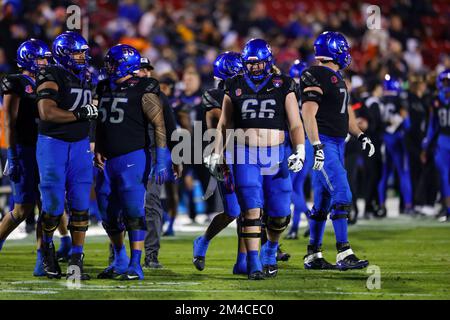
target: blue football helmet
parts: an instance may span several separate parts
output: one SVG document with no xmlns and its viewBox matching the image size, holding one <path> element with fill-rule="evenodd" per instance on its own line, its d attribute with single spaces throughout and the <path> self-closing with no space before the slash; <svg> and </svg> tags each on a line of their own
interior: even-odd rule
<svg viewBox="0 0 450 320">
<path fill-rule="evenodd" d="M 49 62 L 52 55 L 47 45 L 43 41 L 36 39 L 31 39 L 22 43 L 19 47 L 17 51 L 17 64 L 19 68 L 24 69 L 35 74 L 43 65 L 38 64 L 37 59 L 45 59 Z"/>
<path fill-rule="evenodd" d="M 265 40 L 261 39 L 251 39 L 246 43 L 242 52 L 242 60 L 244 64 L 244 70 L 249 76 L 252 80 L 259 81 L 265 78 L 271 71 L 274 61 L 271 48 Z M 264 69 L 260 72 L 254 73 L 249 70 L 247 65 L 250 64 L 261 63 L 261 62 L 265 63 Z"/>
<path fill-rule="evenodd" d="M 58 64 L 71 71 L 77 74 L 82 74 L 86 70 L 88 66 L 89 56 L 89 49 L 87 41 L 78 33 L 73 31 L 66 31 L 55 38 L 52 48 L 53 55 L 54 59 Z M 85 59 L 75 59 L 73 55 L 78 53 L 85 53 Z"/>
<path fill-rule="evenodd" d="M 394 95 L 398 95 L 401 93 L 402 89 L 400 81 L 396 78 L 387 74 L 386 73 L 385 78 L 383 84 L 383 89 L 385 93 L 385 94 Z"/>
<path fill-rule="evenodd" d="M 331 61 L 339 65 L 340 69 L 343 69 L 349 66 L 352 60 L 349 51 L 350 51 L 350 47 L 347 41 L 343 35 L 338 32 L 325 31 L 318 36 L 314 43 L 315 55 L 316 59 L 327 61 Z"/>
<path fill-rule="evenodd" d="M 109 49 L 104 59 L 106 71 L 111 82 L 114 82 L 119 79 L 130 74 L 132 74 L 140 69 L 140 63 L 141 57 L 137 49 L 131 46 L 123 44 L 118 44 Z"/>
<path fill-rule="evenodd" d="M 439 74 L 436 81 L 436 84 L 438 91 L 439 98 L 443 103 L 448 104 L 450 103 L 450 69 L 447 69 Z"/>
<path fill-rule="evenodd" d="M 213 64 L 214 76 L 215 77 L 222 80 L 226 80 L 226 79 L 234 76 L 242 71 L 243 66 L 240 53 L 228 51 L 218 55 Z"/>
<path fill-rule="evenodd" d="M 298 59 L 296 60 L 295 60 L 293 64 L 290 68 L 289 73 L 290 77 L 294 78 L 300 78 L 302 72 L 307 68 L 307 64 L 303 62 L 302 62 Z"/>
</svg>

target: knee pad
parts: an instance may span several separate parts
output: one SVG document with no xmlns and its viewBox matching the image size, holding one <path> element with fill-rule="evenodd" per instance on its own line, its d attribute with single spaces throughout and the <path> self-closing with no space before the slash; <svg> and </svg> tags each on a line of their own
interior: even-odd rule
<svg viewBox="0 0 450 320">
<path fill-rule="evenodd" d="M 80 232 L 86 232 L 88 228 L 89 224 L 89 215 L 88 211 L 78 211 L 72 210 L 70 216 L 68 225 L 68 229 L 73 232 L 73 231 Z"/>
<path fill-rule="evenodd" d="M 266 228 L 271 231 L 281 233 L 286 229 L 290 221 L 291 216 L 290 215 L 283 217 L 273 217 L 266 215 L 264 217 Z"/>
<path fill-rule="evenodd" d="M 43 212 L 40 216 L 38 221 L 41 223 L 43 232 L 48 233 L 52 233 L 56 230 L 59 225 L 61 217 L 61 215 L 56 216 L 48 214 L 49 213 Z"/>
<path fill-rule="evenodd" d="M 332 220 L 343 219 L 347 219 L 350 211 L 351 211 L 352 205 L 350 204 L 334 204 L 332 207 L 330 217 Z"/>
<path fill-rule="evenodd" d="M 240 234 L 242 238 L 246 239 L 253 238 L 260 238 L 261 236 L 261 228 L 259 231 L 255 232 L 248 232 L 245 227 L 261 227 L 262 223 L 261 221 L 261 217 L 260 217 L 256 219 L 248 219 L 242 216 L 240 218 L 240 222 L 241 232 Z"/>
<path fill-rule="evenodd" d="M 130 232 L 132 231 L 139 230 L 144 230 L 144 232 L 147 228 L 146 229 L 145 217 L 143 216 L 141 217 L 125 217 L 125 222 L 126 230 Z"/>
<path fill-rule="evenodd" d="M 307 214 L 308 219 L 311 219 L 317 221 L 326 221 L 328 213 L 322 210 L 317 210 L 313 207 L 311 210 L 307 211 L 306 216 Z"/>
<path fill-rule="evenodd" d="M 111 222 L 106 220 L 102 220 L 102 225 L 105 230 L 109 236 L 111 236 L 119 234 L 126 230 L 124 224 L 117 221 L 115 223 L 111 223 Z"/>
</svg>

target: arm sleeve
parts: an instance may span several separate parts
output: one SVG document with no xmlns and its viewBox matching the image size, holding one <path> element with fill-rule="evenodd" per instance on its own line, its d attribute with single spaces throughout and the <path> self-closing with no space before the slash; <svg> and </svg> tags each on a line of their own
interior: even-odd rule
<svg viewBox="0 0 450 320">
<path fill-rule="evenodd" d="M 324 90 L 319 80 L 319 75 L 317 69 L 307 69 L 302 73 L 300 81 L 301 93 L 301 97 L 302 103 L 309 101 L 315 102 L 319 104 L 322 98 L 322 94 L 316 91 L 303 91 L 307 88 L 312 87 L 318 87 Z"/>
</svg>

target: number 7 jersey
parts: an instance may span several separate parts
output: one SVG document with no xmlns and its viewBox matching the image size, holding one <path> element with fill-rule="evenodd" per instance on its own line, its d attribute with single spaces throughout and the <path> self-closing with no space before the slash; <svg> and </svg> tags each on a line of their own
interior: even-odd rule
<svg viewBox="0 0 450 320">
<path fill-rule="evenodd" d="M 346 137 L 349 129 L 349 119 L 348 110 L 349 98 L 346 85 L 341 74 L 325 66 L 313 66 L 303 71 L 301 76 L 300 85 L 302 92 L 302 103 L 308 102 L 308 91 L 303 91 L 309 87 L 319 87 L 323 92 L 320 102 L 318 102 L 319 107 L 316 116 L 319 134 L 335 137 Z"/>
<path fill-rule="evenodd" d="M 112 88 L 108 79 L 98 84 L 96 93 L 99 101 L 99 115 L 97 121 L 96 141 L 97 149 L 108 159 L 119 156 L 148 147 L 150 142 L 149 138 L 148 129 L 149 124 L 146 116 L 143 111 L 142 102 L 143 95 L 147 93 L 152 93 L 159 96 L 159 84 L 157 80 L 152 78 L 143 78 L 133 77 L 117 85 Z"/>
</svg>

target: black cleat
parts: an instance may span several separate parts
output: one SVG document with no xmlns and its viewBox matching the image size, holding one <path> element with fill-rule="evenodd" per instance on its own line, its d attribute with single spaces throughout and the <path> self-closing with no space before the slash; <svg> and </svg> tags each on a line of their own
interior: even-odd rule
<svg viewBox="0 0 450 320">
<path fill-rule="evenodd" d="M 263 272 L 265 277 L 267 278 L 276 277 L 278 272 L 278 265 L 265 265 L 263 268 Z"/>
<path fill-rule="evenodd" d="M 61 277 L 61 270 L 56 257 L 55 248 L 53 242 L 51 242 L 47 243 L 43 242 L 41 247 L 42 249 L 42 256 L 43 260 L 42 263 L 44 271 L 46 275 L 49 279 L 60 279 Z"/>
<path fill-rule="evenodd" d="M 309 245 L 308 246 L 308 253 L 304 258 L 304 267 L 305 269 L 314 270 L 335 270 L 336 266 L 328 262 L 324 259 L 320 248 Z"/>
<path fill-rule="evenodd" d="M 197 270 L 202 271 L 204 270 L 205 266 L 205 257 L 198 256 L 193 258 L 193 263 Z"/>
<path fill-rule="evenodd" d="M 277 249 L 277 253 L 276 260 L 279 261 L 285 261 L 285 262 L 289 260 L 290 256 L 290 254 L 288 253 L 283 252 L 280 247 L 279 245 Z"/>
<path fill-rule="evenodd" d="M 368 260 L 361 260 L 358 258 L 356 256 L 353 252 L 349 245 L 348 247 L 343 248 L 338 252 L 336 261 L 337 261 L 336 265 L 339 270 L 344 271 L 352 269 L 362 269 L 367 267 L 369 263 Z"/>
<path fill-rule="evenodd" d="M 76 253 L 78 254 L 72 254 L 69 261 L 66 278 L 68 279 L 89 280 L 91 279 L 89 275 L 83 272 L 83 264 L 84 254 L 80 253 Z"/>
<path fill-rule="evenodd" d="M 122 275 L 122 274 L 116 272 L 114 267 L 112 266 L 108 266 L 110 267 L 105 268 L 102 272 L 97 275 L 97 279 L 116 279 Z"/>
<path fill-rule="evenodd" d="M 264 280 L 265 278 L 264 273 L 261 271 L 256 271 L 254 272 L 249 274 L 248 276 L 248 280 Z"/>
<path fill-rule="evenodd" d="M 375 213 L 375 217 L 378 218 L 385 218 L 387 215 L 387 211 L 386 207 L 383 206 L 379 208 Z"/>
</svg>

